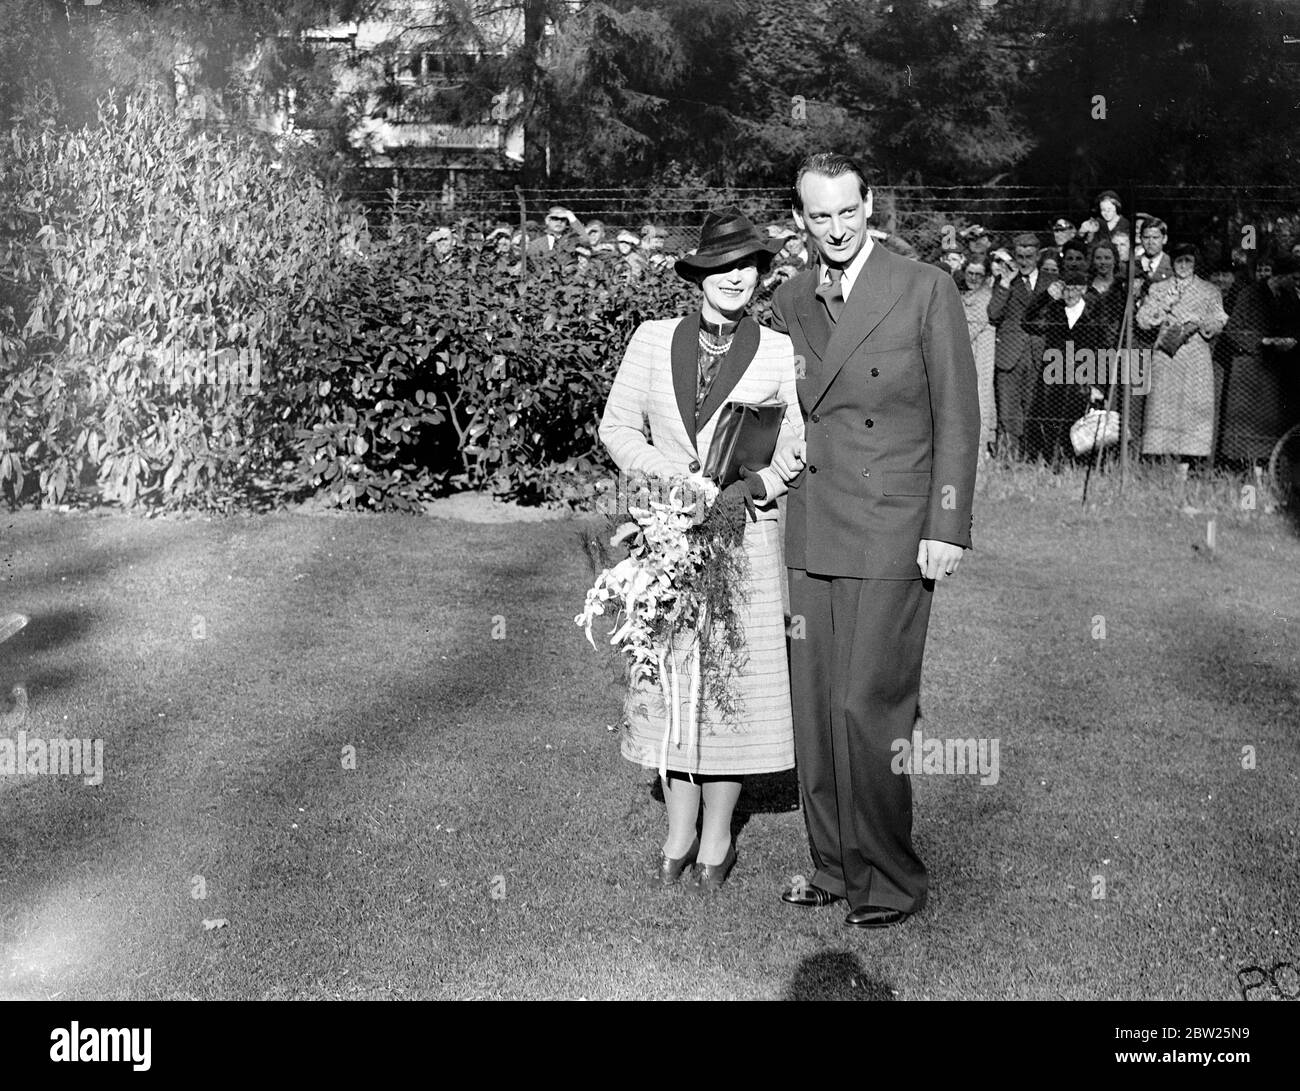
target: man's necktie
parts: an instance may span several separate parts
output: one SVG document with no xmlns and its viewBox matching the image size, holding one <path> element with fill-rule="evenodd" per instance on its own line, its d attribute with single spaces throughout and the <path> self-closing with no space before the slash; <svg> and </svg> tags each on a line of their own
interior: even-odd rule
<svg viewBox="0 0 1300 1091">
<path fill-rule="evenodd" d="M 816 293 L 825 306 L 832 323 L 837 323 L 842 312 L 845 304 L 842 288 L 842 268 L 828 267 L 829 281 L 816 289 Z"/>
</svg>

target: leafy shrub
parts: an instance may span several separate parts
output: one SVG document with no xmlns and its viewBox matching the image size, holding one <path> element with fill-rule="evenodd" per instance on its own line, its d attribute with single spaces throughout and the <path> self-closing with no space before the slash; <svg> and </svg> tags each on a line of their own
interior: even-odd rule
<svg viewBox="0 0 1300 1091">
<path fill-rule="evenodd" d="M 693 290 L 670 274 L 626 282 L 617 263 L 595 262 L 584 272 L 557 262 L 535 263 L 522 279 L 514 254 L 464 242 L 443 260 L 414 233 L 398 231 L 370 247 L 365 271 L 331 313 L 306 326 L 292 366 L 298 385 L 288 396 L 297 407 L 298 442 L 304 445 L 299 480 L 329 502 L 412 509 L 427 493 L 470 487 L 528 499 L 582 495 L 582 482 L 608 466 L 595 432 L 613 374 L 636 323 L 686 311 Z"/>
<path fill-rule="evenodd" d="M 142 97 L 102 107 L 97 127 L 70 133 L 14 128 L 0 171 L 0 221 L 6 233 L 0 272 L 12 289 L 0 303 L 0 367 L 3 371 L 4 406 L 0 413 L 0 483 L 16 501 L 36 474 L 40 499 L 56 503 L 69 499 L 84 480 L 97 478 L 100 495 L 127 505 L 226 507 L 249 495 L 291 453 L 276 442 L 291 411 L 278 380 L 286 334 L 339 292 L 342 272 L 364 245 L 366 225 L 289 158 L 247 138 L 197 131 L 157 103 Z"/>
<path fill-rule="evenodd" d="M 451 254 L 438 252 L 415 223 L 394 214 L 383 238 L 372 238 L 361 213 L 344 204 L 292 156 L 250 136 L 205 133 L 150 100 L 103 107 L 96 127 L 70 133 L 15 127 L 0 165 L 0 482 L 11 501 L 75 502 L 86 493 L 126 506 L 219 508 L 279 504 L 308 495 L 335 506 L 417 511 L 430 495 L 458 488 L 483 488 L 514 497 L 583 499 L 610 466 L 596 434 L 607 391 L 633 329 L 641 321 L 684 313 L 698 304 L 698 291 L 664 268 L 631 279 L 617 257 L 593 259 L 585 269 L 548 256 L 519 269 L 517 252 L 459 227 Z"/>
</svg>

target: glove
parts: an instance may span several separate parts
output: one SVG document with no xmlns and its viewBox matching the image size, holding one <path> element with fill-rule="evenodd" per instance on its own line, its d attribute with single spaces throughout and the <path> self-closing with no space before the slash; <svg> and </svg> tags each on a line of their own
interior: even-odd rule
<svg viewBox="0 0 1300 1091">
<path fill-rule="evenodd" d="M 760 475 L 742 466 L 740 473 L 740 479 L 722 491 L 722 496 L 737 497 L 742 498 L 751 521 L 757 522 L 757 514 L 755 500 L 765 499 L 767 491 L 766 486 Z"/>
</svg>

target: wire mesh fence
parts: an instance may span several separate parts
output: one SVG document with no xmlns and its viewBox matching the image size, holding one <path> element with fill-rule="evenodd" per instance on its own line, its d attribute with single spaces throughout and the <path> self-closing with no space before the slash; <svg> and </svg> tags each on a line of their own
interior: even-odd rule
<svg viewBox="0 0 1300 1091">
<path fill-rule="evenodd" d="M 1073 201 L 1065 189 L 1017 186 L 975 187 L 896 187 L 876 188 L 873 226 L 909 257 L 949 264 L 963 293 L 979 373 L 986 446 L 1018 456 L 1054 460 L 1094 457 L 1077 451 L 1070 429 L 1090 410 L 1112 410 L 1122 418 L 1126 448 L 1133 454 L 1243 467 L 1268 465 L 1283 436 L 1300 423 L 1300 187 L 1116 187 L 1122 217 L 1139 230 L 1110 230 L 1095 208 Z M 550 259 L 623 261 L 627 275 L 672 275 L 670 257 L 697 246 L 703 216 L 724 204 L 736 205 L 760 226 L 792 236 L 779 262 L 787 276 L 810 262 L 791 214 L 790 190 L 784 188 L 716 189 L 669 187 L 587 189 L 403 188 L 353 191 L 365 204 L 377 231 L 411 225 L 454 246 L 468 232 L 491 233 L 529 255 L 529 261 L 547 260 L 546 215 L 557 204 L 573 218 L 557 230 L 570 242 Z M 1083 328 L 1049 285 L 1069 268 L 1065 235 L 1051 230 L 1062 219 L 1076 229 L 1097 229 L 1081 257 L 1086 278 Z M 999 278 L 992 259 L 1000 249 L 1012 254 L 1031 235 L 1037 252 L 1033 273 Z M 1102 274 L 1096 243 L 1106 236 L 1116 241 L 1114 278 Z M 1190 268 L 1171 259 L 1185 242 L 1197 248 Z M 1124 308 L 1131 251 L 1134 276 L 1131 309 Z M 1161 223 L 1160 239 L 1148 239 L 1144 224 Z"/>
</svg>

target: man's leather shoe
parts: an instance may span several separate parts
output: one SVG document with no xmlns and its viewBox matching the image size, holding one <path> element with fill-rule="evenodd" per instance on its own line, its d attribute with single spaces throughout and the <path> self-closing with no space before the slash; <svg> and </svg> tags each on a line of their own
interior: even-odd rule
<svg viewBox="0 0 1300 1091">
<path fill-rule="evenodd" d="M 781 896 L 782 900 L 790 904 L 806 907 L 823 907 L 840 900 L 841 897 L 814 885 L 803 885 L 797 887 L 793 887 L 783 892 Z"/>
<path fill-rule="evenodd" d="M 906 920 L 911 914 L 898 909 L 884 907 L 864 906 L 852 910 L 846 917 L 845 922 L 849 926 L 865 928 L 883 928 L 898 924 Z"/>
</svg>

